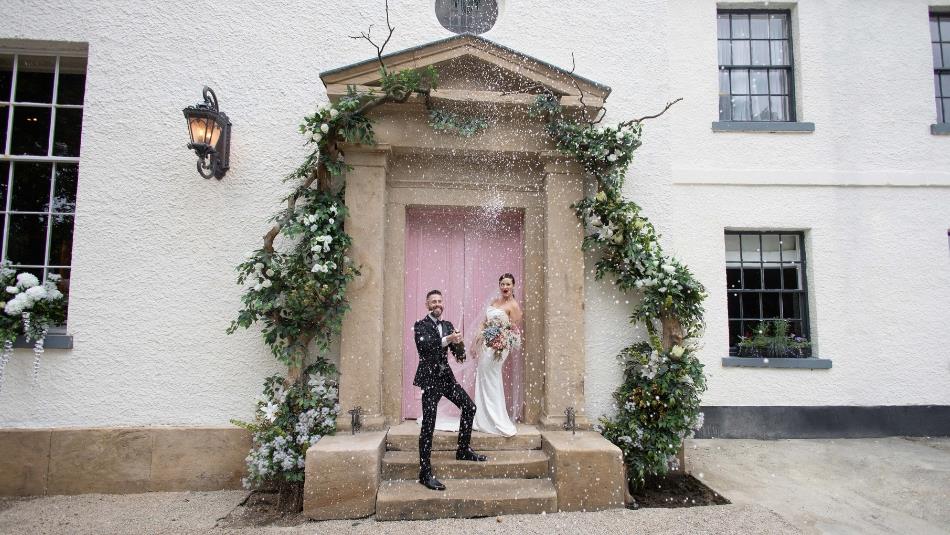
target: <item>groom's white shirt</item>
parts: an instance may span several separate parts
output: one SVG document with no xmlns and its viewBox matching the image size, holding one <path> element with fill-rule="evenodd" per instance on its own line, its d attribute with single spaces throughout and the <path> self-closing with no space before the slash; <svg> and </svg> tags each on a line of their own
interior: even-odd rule
<svg viewBox="0 0 950 535">
<path fill-rule="evenodd" d="M 441 339 L 441 343 L 442 347 L 446 347 L 449 345 L 447 340 L 447 336 L 443 336 L 442 325 L 439 320 L 430 314 L 427 315 L 436 325 L 439 335 Z"/>
</svg>

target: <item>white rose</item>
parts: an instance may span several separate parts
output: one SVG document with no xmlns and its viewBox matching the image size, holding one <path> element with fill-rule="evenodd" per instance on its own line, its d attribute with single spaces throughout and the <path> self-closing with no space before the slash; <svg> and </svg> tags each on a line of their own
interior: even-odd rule
<svg viewBox="0 0 950 535">
<path fill-rule="evenodd" d="M 254 265 L 254 269 L 258 271 L 260 271 L 264 268 L 264 264 L 259 262 Z"/>
<path fill-rule="evenodd" d="M 261 284 L 262 287 L 264 288 L 268 288 L 272 286 L 272 281 L 268 279 L 265 279 Z"/>
<path fill-rule="evenodd" d="M 331 118 L 334 118 L 338 116 L 339 112 L 335 109 L 331 108 L 329 113 Z"/>
<path fill-rule="evenodd" d="M 674 345 L 671 349 L 671 353 L 674 357 L 678 358 L 682 357 L 685 351 L 685 348 L 679 345 Z"/>
<path fill-rule="evenodd" d="M 328 133 L 329 129 L 329 126 L 325 123 L 323 124 L 322 124 L 320 128 L 321 132 L 325 134 Z"/>
<path fill-rule="evenodd" d="M 313 142 L 318 143 L 322 138 L 322 134 L 316 133 L 318 134 L 314 134 L 311 138 Z"/>
<path fill-rule="evenodd" d="M 336 224 L 335 223 L 335 220 L 332 218 L 329 219 L 329 224 L 332 225 Z"/>
<path fill-rule="evenodd" d="M 275 272 L 271 269 L 267 269 L 266 271 L 266 275 L 269 277 L 273 277 L 275 274 Z"/>
</svg>

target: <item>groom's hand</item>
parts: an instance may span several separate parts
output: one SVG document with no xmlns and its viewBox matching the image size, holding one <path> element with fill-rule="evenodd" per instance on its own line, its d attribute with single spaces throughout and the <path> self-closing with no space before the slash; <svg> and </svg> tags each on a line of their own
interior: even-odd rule
<svg viewBox="0 0 950 535">
<path fill-rule="evenodd" d="M 452 334 L 447 337 L 450 344 L 456 344 L 461 343 L 464 339 L 462 333 L 457 330 L 455 330 Z"/>
</svg>

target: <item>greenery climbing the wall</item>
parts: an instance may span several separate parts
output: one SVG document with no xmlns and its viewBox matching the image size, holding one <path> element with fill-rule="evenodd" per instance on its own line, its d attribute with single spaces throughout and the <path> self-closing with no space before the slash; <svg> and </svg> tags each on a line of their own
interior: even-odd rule
<svg viewBox="0 0 950 535">
<path fill-rule="evenodd" d="M 636 343 L 624 349 L 619 356 L 624 369 L 624 381 L 614 394 L 618 412 L 601 418 L 598 427 L 602 434 L 622 449 L 630 483 L 640 486 L 647 475 L 662 474 L 677 464 L 676 455 L 684 439 L 703 424 L 699 403 L 706 386 L 702 365 L 696 356 L 695 338 L 703 328 L 703 301 L 707 295 L 703 286 L 681 262 L 664 253 L 659 241 L 660 236 L 636 203 L 624 200 L 621 191 L 634 151 L 641 146 L 642 119 L 621 122 L 616 126 L 599 126 L 593 121 L 568 117 L 554 94 L 548 93 L 537 96 L 531 115 L 546 118 L 548 134 L 562 153 L 572 156 L 597 182 L 597 193 L 572 206 L 585 228 L 584 249 L 598 252 L 594 273 L 598 280 L 608 278 L 622 291 L 639 291 L 641 298 L 631 313 L 631 322 L 645 324 L 649 340 Z"/>
<path fill-rule="evenodd" d="M 429 124 L 434 130 L 444 133 L 451 133 L 463 138 L 468 138 L 473 136 L 484 130 L 488 127 L 488 123 L 484 118 L 477 116 L 467 116 L 443 110 L 435 109 L 429 110 Z"/>
</svg>

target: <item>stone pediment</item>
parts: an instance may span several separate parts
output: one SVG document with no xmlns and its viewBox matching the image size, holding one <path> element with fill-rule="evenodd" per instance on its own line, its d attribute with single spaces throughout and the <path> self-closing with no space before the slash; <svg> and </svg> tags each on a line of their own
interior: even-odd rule
<svg viewBox="0 0 950 535">
<path fill-rule="evenodd" d="M 609 87 L 543 61 L 475 35 L 460 35 L 446 39 L 384 55 L 383 60 L 389 70 L 396 70 L 409 68 L 420 69 L 432 65 L 439 69 L 439 86 L 432 97 L 456 100 L 526 102 L 543 87 L 560 96 L 563 106 L 579 105 L 579 88 L 583 93 L 585 105 L 595 107 L 601 105 L 611 91 Z M 347 85 L 369 88 L 379 85 L 379 64 L 376 57 L 368 60 L 324 72 L 320 75 L 331 99 L 345 94 Z"/>
</svg>

